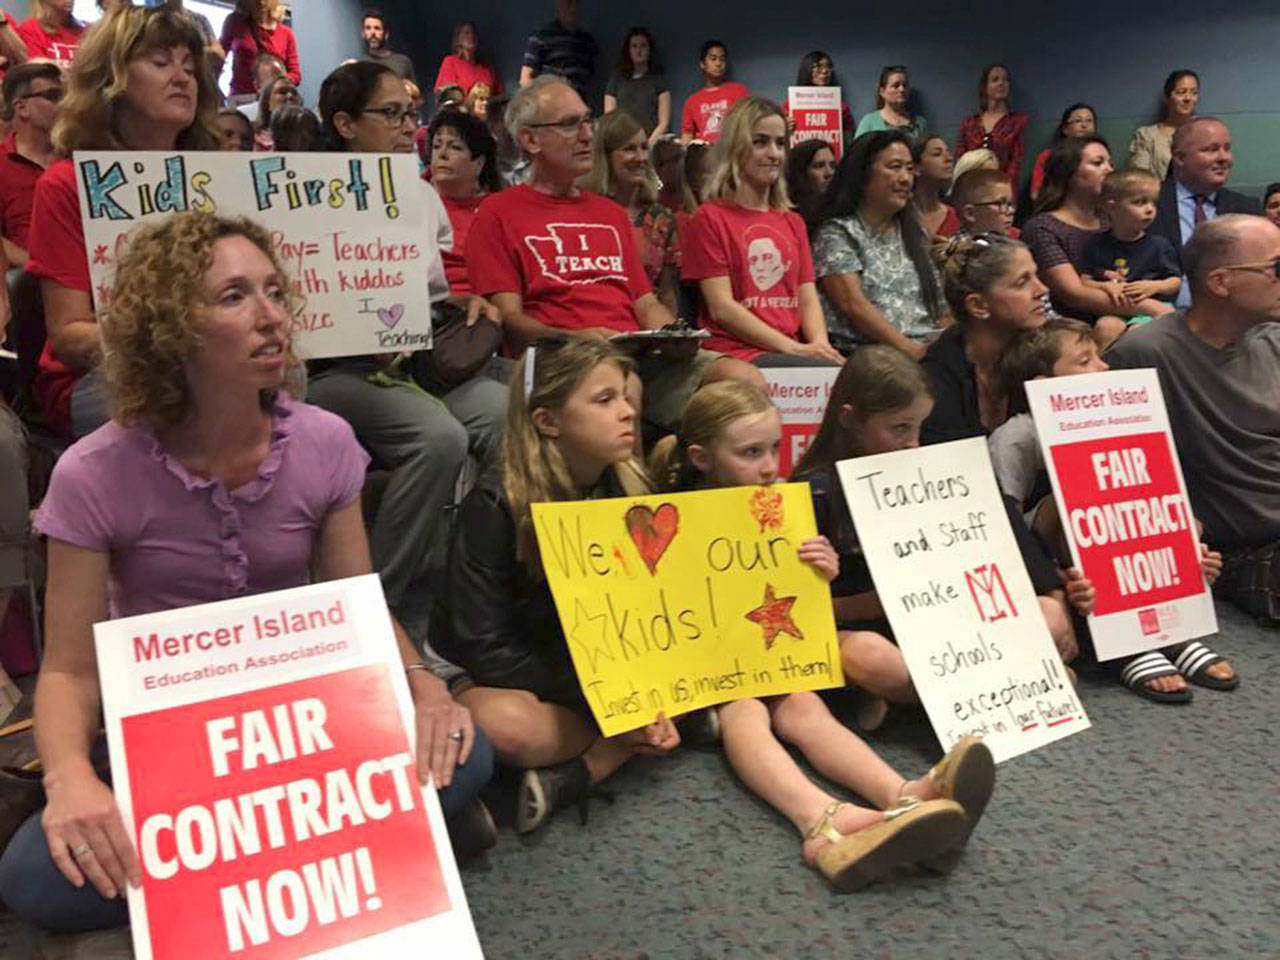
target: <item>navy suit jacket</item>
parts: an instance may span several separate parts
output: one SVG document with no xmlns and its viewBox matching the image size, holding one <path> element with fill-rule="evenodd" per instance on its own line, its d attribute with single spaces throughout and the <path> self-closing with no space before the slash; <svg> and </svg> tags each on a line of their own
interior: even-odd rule
<svg viewBox="0 0 1280 960">
<path fill-rule="evenodd" d="M 1157 215 L 1148 232 L 1168 239 L 1180 256 L 1183 246 L 1177 205 L 1176 178 L 1171 171 L 1163 182 L 1158 199 Z M 1216 215 L 1240 213 L 1247 214 L 1261 214 L 1260 205 L 1256 199 L 1221 187 L 1216 194 Z"/>
</svg>

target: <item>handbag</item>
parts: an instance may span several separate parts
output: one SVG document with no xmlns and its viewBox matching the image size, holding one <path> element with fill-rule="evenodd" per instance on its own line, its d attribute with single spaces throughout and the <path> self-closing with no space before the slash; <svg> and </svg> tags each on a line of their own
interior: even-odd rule
<svg viewBox="0 0 1280 960">
<path fill-rule="evenodd" d="M 415 352 L 410 359 L 409 372 L 417 383 L 425 389 L 436 394 L 446 393 L 477 375 L 495 354 L 502 344 L 503 336 L 501 329 L 483 316 L 469 327 L 466 322 L 466 310 L 448 302 L 432 307 L 433 324 L 432 346 L 430 350 Z"/>
</svg>

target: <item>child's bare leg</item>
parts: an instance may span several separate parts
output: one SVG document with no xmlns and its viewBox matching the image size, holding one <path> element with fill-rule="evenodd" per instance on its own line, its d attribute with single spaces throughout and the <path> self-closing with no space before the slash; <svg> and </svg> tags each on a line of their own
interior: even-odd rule
<svg viewBox="0 0 1280 960">
<path fill-rule="evenodd" d="M 887 638 L 874 631 L 860 630 L 856 631 L 842 631 L 838 634 L 844 671 L 847 680 L 872 694 L 896 703 L 913 703 L 919 701 L 900 650 Z"/>
</svg>

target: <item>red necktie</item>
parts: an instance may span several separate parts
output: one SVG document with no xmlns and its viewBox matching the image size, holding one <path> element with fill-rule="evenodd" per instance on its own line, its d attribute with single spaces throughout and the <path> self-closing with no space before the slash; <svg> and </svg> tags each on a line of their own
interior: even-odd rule
<svg viewBox="0 0 1280 960">
<path fill-rule="evenodd" d="M 1197 226 L 1208 219 L 1204 205 L 1207 198 L 1203 195 L 1198 194 L 1194 196 L 1195 207 L 1193 218 L 1193 223 Z"/>
</svg>

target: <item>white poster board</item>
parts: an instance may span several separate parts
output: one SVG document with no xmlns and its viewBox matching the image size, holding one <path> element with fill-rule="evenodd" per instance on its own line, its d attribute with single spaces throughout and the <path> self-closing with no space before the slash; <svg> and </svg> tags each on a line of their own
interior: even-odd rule
<svg viewBox="0 0 1280 960">
<path fill-rule="evenodd" d="M 1090 724 L 1051 639 L 1009 522 L 990 463 L 984 438 L 969 439 L 839 462 L 839 477 L 881 602 L 930 721 L 944 749 L 967 734 L 980 734 L 999 762 L 1083 730 Z"/>
<path fill-rule="evenodd" d="M 438 255 L 436 236 L 428 227 L 428 212 L 415 156 L 406 154 L 92 151 L 75 153 L 81 212 L 95 305 L 101 310 L 111 293 L 114 266 L 135 226 L 181 211 L 192 210 L 250 218 L 270 232 L 278 256 L 306 305 L 293 325 L 294 349 L 304 359 L 383 353 L 430 348 L 431 326 L 428 269 Z"/>
<path fill-rule="evenodd" d="M 413 708 L 380 584 L 372 575 L 96 624 L 94 630 L 115 794 L 127 829 L 139 852 L 143 884 L 127 891 L 134 948 L 138 960 L 181 958 L 412 957 L 427 943 L 438 956 L 478 959 L 481 955 L 435 791 L 418 785 L 415 772 Z"/>
<path fill-rule="evenodd" d="M 794 128 L 791 138 L 792 147 L 809 139 L 820 139 L 830 144 L 837 160 L 841 158 L 843 145 L 843 124 L 841 90 L 839 86 L 790 86 L 788 90 L 788 111 L 794 123 Z"/>
<path fill-rule="evenodd" d="M 779 461 L 779 475 L 784 478 L 789 477 L 805 453 L 823 418 L 832 386 L 841 369 L 837 366 L 818 366 L 814 367 L 788 367 L 762 368 L 761 372 L 768 384 L 768 395 L 781 415 L 782 429 L 782 442 Z"/>
<path fill-rule="evenodd" d="M 1110 660 L 1217 633 L 1218 628 L 1212 596 L 1201 574 L 1198 536 L 1156 371 L 1140 368 L 1028 381 L 1025 386 L 1074 565 L 1094 584 L 1096 601 L 1089 622 L 1098 660 Z"/>
</svg>

